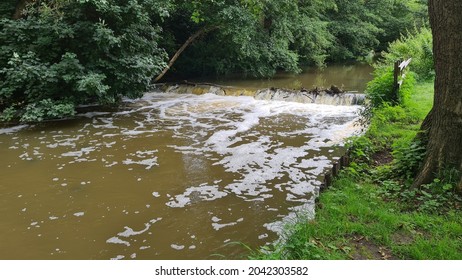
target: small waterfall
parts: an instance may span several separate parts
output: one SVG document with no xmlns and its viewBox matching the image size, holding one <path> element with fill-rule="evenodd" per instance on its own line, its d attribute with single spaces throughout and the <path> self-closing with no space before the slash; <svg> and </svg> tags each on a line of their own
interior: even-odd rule
<svg viewBox="0 0 462 280">
<path fill-rule="evenodd" d="M 310 103 L 330 105 L 339 105 L 343 106 L 358 105 L 364 104 L 365 100 L 365 95 L 363 94 L 347 92 L 342 92 L 336 91 L 337 93 L 331 90 L 318 90 L 318 89 L 310 91 L 304 90 L 299 91 L 286 89 L 271 88 L 256 90 L 238 88 L 204 84 L 182 84 L 178 85 L 164 85 L 158 89 L 168 93 L 187 94 L 193 94 L 200 95 L 208 93 L 223 96 L 251 96 L 258 100 L 273 100 L 294 102 L 303 103 Z"/>
<path fill-rule="evenodd" d="M 275 100 L 295 102 L 304 103 L 310 103 L 330 105 L 340 105 L 344 106 L 355 105 L 359 105 L 363 104 L 365 98 L 364 94 L 350 93 L 338 93 L 336 94 L 325 91 L 307 92 L 309 91 L 295 91 L 283 89 L 264 89 L 256 92 L 255 98 L 261 100 Z"/>
</svg>

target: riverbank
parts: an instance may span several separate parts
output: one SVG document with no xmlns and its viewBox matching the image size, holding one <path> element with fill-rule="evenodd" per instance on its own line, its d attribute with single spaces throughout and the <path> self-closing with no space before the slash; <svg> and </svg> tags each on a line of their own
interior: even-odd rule
<svg viewBox="0 0 462 280">
<path fill-rule="evenodd" d="M 253 254 L 250 258 L 263 259 L 322 259 L 326 260 L 347 259 L 462 259 L 462 221 L 460 197 L 451 192 L 450 183 L 442 186 L 449 191 L 437 193 L 433 191 L 440 182 L 436 182 L 419 190 L 405 190 L 405 177 L 390 179 L 390 173 L 399 173 L 408 171 L 400 167 L 408 161 L 418 161 L 421 154 L 421 148 L 410 144 L 420 128 L 420 124 L 432 106 L 433 94 L 433 83 L 418 84 L 411 100 L 406 108 L 396 107 L 385 107 L 376 112 L 365 135 L 352 140 L 354 163 L 334 181 L 333 186 L 320 195 L 316 208 L 316 218 L 311 221 L 300 221 L 286 227 L 285 242 L 271 247 L 266 247 Z M 414 151 L 413 157 L 405 158 L 403 150 L 410 146 Z"/>
</svg>

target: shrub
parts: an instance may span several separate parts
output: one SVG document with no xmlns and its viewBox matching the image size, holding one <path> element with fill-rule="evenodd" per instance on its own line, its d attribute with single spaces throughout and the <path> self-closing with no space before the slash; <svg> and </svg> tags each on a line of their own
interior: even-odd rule
<svg viewBox="0 0 462 280">
<path fill-rule="evenodd" d="M 424 27 L 419 30 L 416 29 L 412 32 L 408 32 L 407 35 L 404 35 L 399 39 L 389 44 L 387 51 L 382 52 L 382 58 L 375 66 L 375 68 L 385 68 L 392 64 L 398 60 L 412 58 L 410 68 L 416 75 L 417 80 L 426 80 L 434 78 L 435 73 L 434 70 L 433 54 L 432 47 L 433 43 L 431 29 Z"/>
<path fill-rule="evenodd" d="M 407 72 L 404 79 L 402 84 L 398 91 L 398 95 L 396 97 L 394 94 L 394 85 L 393 87 L 394 80 L 393 67 L 384 67 L 375 69 L 374 74 L 374 79 L 368 83 L 366 91 L 373 107 L 380 107 L 386 103 L 394 105 L 406 105 L 410 98 L 414 90 L 416 82 L 415 77 L 413 72 Z"/>
<path fill-rule="evenodd" d="M 147 89 L 153 76 L 164 68 L 167 54 L 157 46 L 160 29 L 150 18 L 160 17 L 162 12 L 155 0 L 124 1 L 114 0 L 110 2 L 89 0 L 83 1 L 49 1 L 35 1 L 27 9 L 25 18 L 18 20 L 0 19 L 0 40 L 2 44 L 0 51 L 0 115 L 3 120 L 40 121 L 45 119 L 67 117 L 73 115 L 75 106 L 84 103 L 115 104 L 124 96 L 133 98 L 141 96 Z"/>
<path fill-rule="evenodd" d="M 408 32 L 407 35 L 389 44 L 387 51 L 382 52 L 382 58 L 378 63 L 374 64 L 374 79 L 368 83 L 366 91 L 371 102 L 371 108 L 363 113 L 364 117 L 370 118 L 372 108 L 376 108 L 381 107 L 385 104 L 406 106 L 409 102 L 417 80 L 429 79 L 434 77 L 432 45 L 432 36 L 431 31 L 424 27 L 419 30 L 416 29 L 414 33 Z M 397 60 L 412 58 L 410 65 L 404 70 L 405 77 L 396 97 L 394 93 L 394 70 L 393 65 Z"/>
<path fill-rule="evenodd" d="M 413 179 L 420 166 L 420 165 L 424 158 L 426 150 L 424 145 L 421 141 L 416 139 L 409 144 L 406 143 L 402 146 L 396 147 L 393 153 L 393 156 L 395 160 L 393 167 L 393 176 L 397 176 L 402 177 L 408 179 Z"/>
<path fill-rule="evenodd" d="M 392 180 L 386 180 L 382 182 L 382 186 L 381 193 L 387 198 L 395 199 L 401 202 L 402 209 L 406 211 L 416 211 L 428 213 L 445 214 L 456 209 L 460 209 L 462 202 L 462 198 L 458 192 L 456 187 L 458 178 L 460 178 L 460 171 L 453 169 L 445 171 L 439 175 L 442 179 L 437 178 L 431 183 L 423 185 L 418 188 L 410 188 L 408 184 L 401 184 Z"/>
</svg>

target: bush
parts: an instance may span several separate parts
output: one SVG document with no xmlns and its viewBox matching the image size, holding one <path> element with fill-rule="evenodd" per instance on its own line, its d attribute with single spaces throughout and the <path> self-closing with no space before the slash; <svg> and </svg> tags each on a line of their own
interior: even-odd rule
<svg viewBox="0 0 462 280">
<path fill-rule="evenodd" d="M 460 209 L 462 202 L 462 198 L 457 191 L 457 179 L 460 178 L 460 171 L 456 170 L 447 170 L 439 175 L 443 179 L 435 179 L 432 183 L 423 185 L 418 188 L 410 188 L 408 184 L 401 184 L 392 180 L 386 180 L 381 183 L 382 187 L 381 192 L 386 198 L 397 200 L 401 202 L 401 208 L 406 211 L 416 211 L 428 213 L 445 214 L 456 209 Z"/>
<path fill-rule="evenodd" d="M 384 68 L 394 64 L 396 60 L 412 58 L 410 68 L 416 75 L 417 80 L 426 80 L 433 79 L 435 74 L 434 69 L 433 53 L 432 48 L 433 43 L 431 29 L 424 27 L 419 30 L 415 29 L 414 32 L 408 32 L 407 35 L 404 35 L 399 39 L 389 44 L 387 51 L 382 52 L 382 58 L 375 66 L 375 68 Z"/>
<path fill-rule="evenodd" d="M 430 30 L 424 27 L 397 40 L 389 44 L 387 51 L 382 53 L 382 58 L 378 63 L 374 64 L 374 79 L 368 83 L 366 91 L 371 102 L 371 107 L 362 114 L 370 120 L 372 108 L 376 108 L 381 107 L 385 104 L 407 106 L 413 92 L 417 80 L 429 79 L 434 77 L 432 47 L 432 35 Z M 412 58 L 410 65 L 405 70 L 405 77 L 396 97 L 394 93 L 394 81 L 393 66 L 396 61 L 411 58 Z"/>
<path fill-rule="evenodd" d="M 394 105 L 402 105 L 406 106 L 414 90 L 415 84 L 416 84 L 415 75 L 413 72 L 407 72 L 402 84 L 398 92 L 398 96 L 394 96 L 393 87 L 394 78 L 393 71 L 394 71 L 392 67 L 384 67 L 375 69 L 374 74 L 374 79 L 368 83 L 366 91 L 373 107 L 380 107 L 386 103 Z"/>
<path fill-rule="evenodd" d="M 147 89 L 153 76 L 164 68 L 167 57 L 165 52 L 157 46 L 159 27 L 150 19 L 160 15 L 161 9 L 156 4 L 157 0 L 124 1 L 114 0 L 109 4 L 105 1 L 58 1 L 50 0 L 35 2 L 27 8 L 25 18 L 18 20 L 4 19 L 0 20 L 0 40 L 2 44 L 0 51 L 0 115 L 3 120 L 17 120 L 25 122 L 73 116 L 75 106 L 83 103 L 116 104 L 124 96 L 133 98 L 141 96 Z"/>
<path fill-rule="evenodd" d="M 417 172 L 424 158 L 426 150 L 424 145 L 421 141 L 417 139 L 410 143 L 406 143 L 402 146 L 396 147 L 393 153 L 393 156 L 395 160 L 393 167 L 393 176 L 401 177 L 407 179 L 413 179 Z"/>
</svg>

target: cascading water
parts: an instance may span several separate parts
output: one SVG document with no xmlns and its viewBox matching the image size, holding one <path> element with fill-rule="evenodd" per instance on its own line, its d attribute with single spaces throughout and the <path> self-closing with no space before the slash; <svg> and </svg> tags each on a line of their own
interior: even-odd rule
<svg viewBox="0 0 462 280">
<path fill-rule="evenodd" d="M 294 90 L 271 88 L 257 90 L 229 87 L 225 87 L 201 84 L 195 85 L 183 85 L 171 85 L 163 86 L 162 90 L 169 93 L 186 94 L 202 94 L 209 93 L 222 96 L 251 96 L 258 100 L 272 100 L 305 103 L 309 103 L 329 105 L 339 105 L 343 106 L 360 105 L 364 104 L 365 95 L 363 94 L 348 92 L 342 92 L 334 93 L 327 90 L 315 90 L 311 91 L 303 90 L 296 91 Z"/>
</svg>

